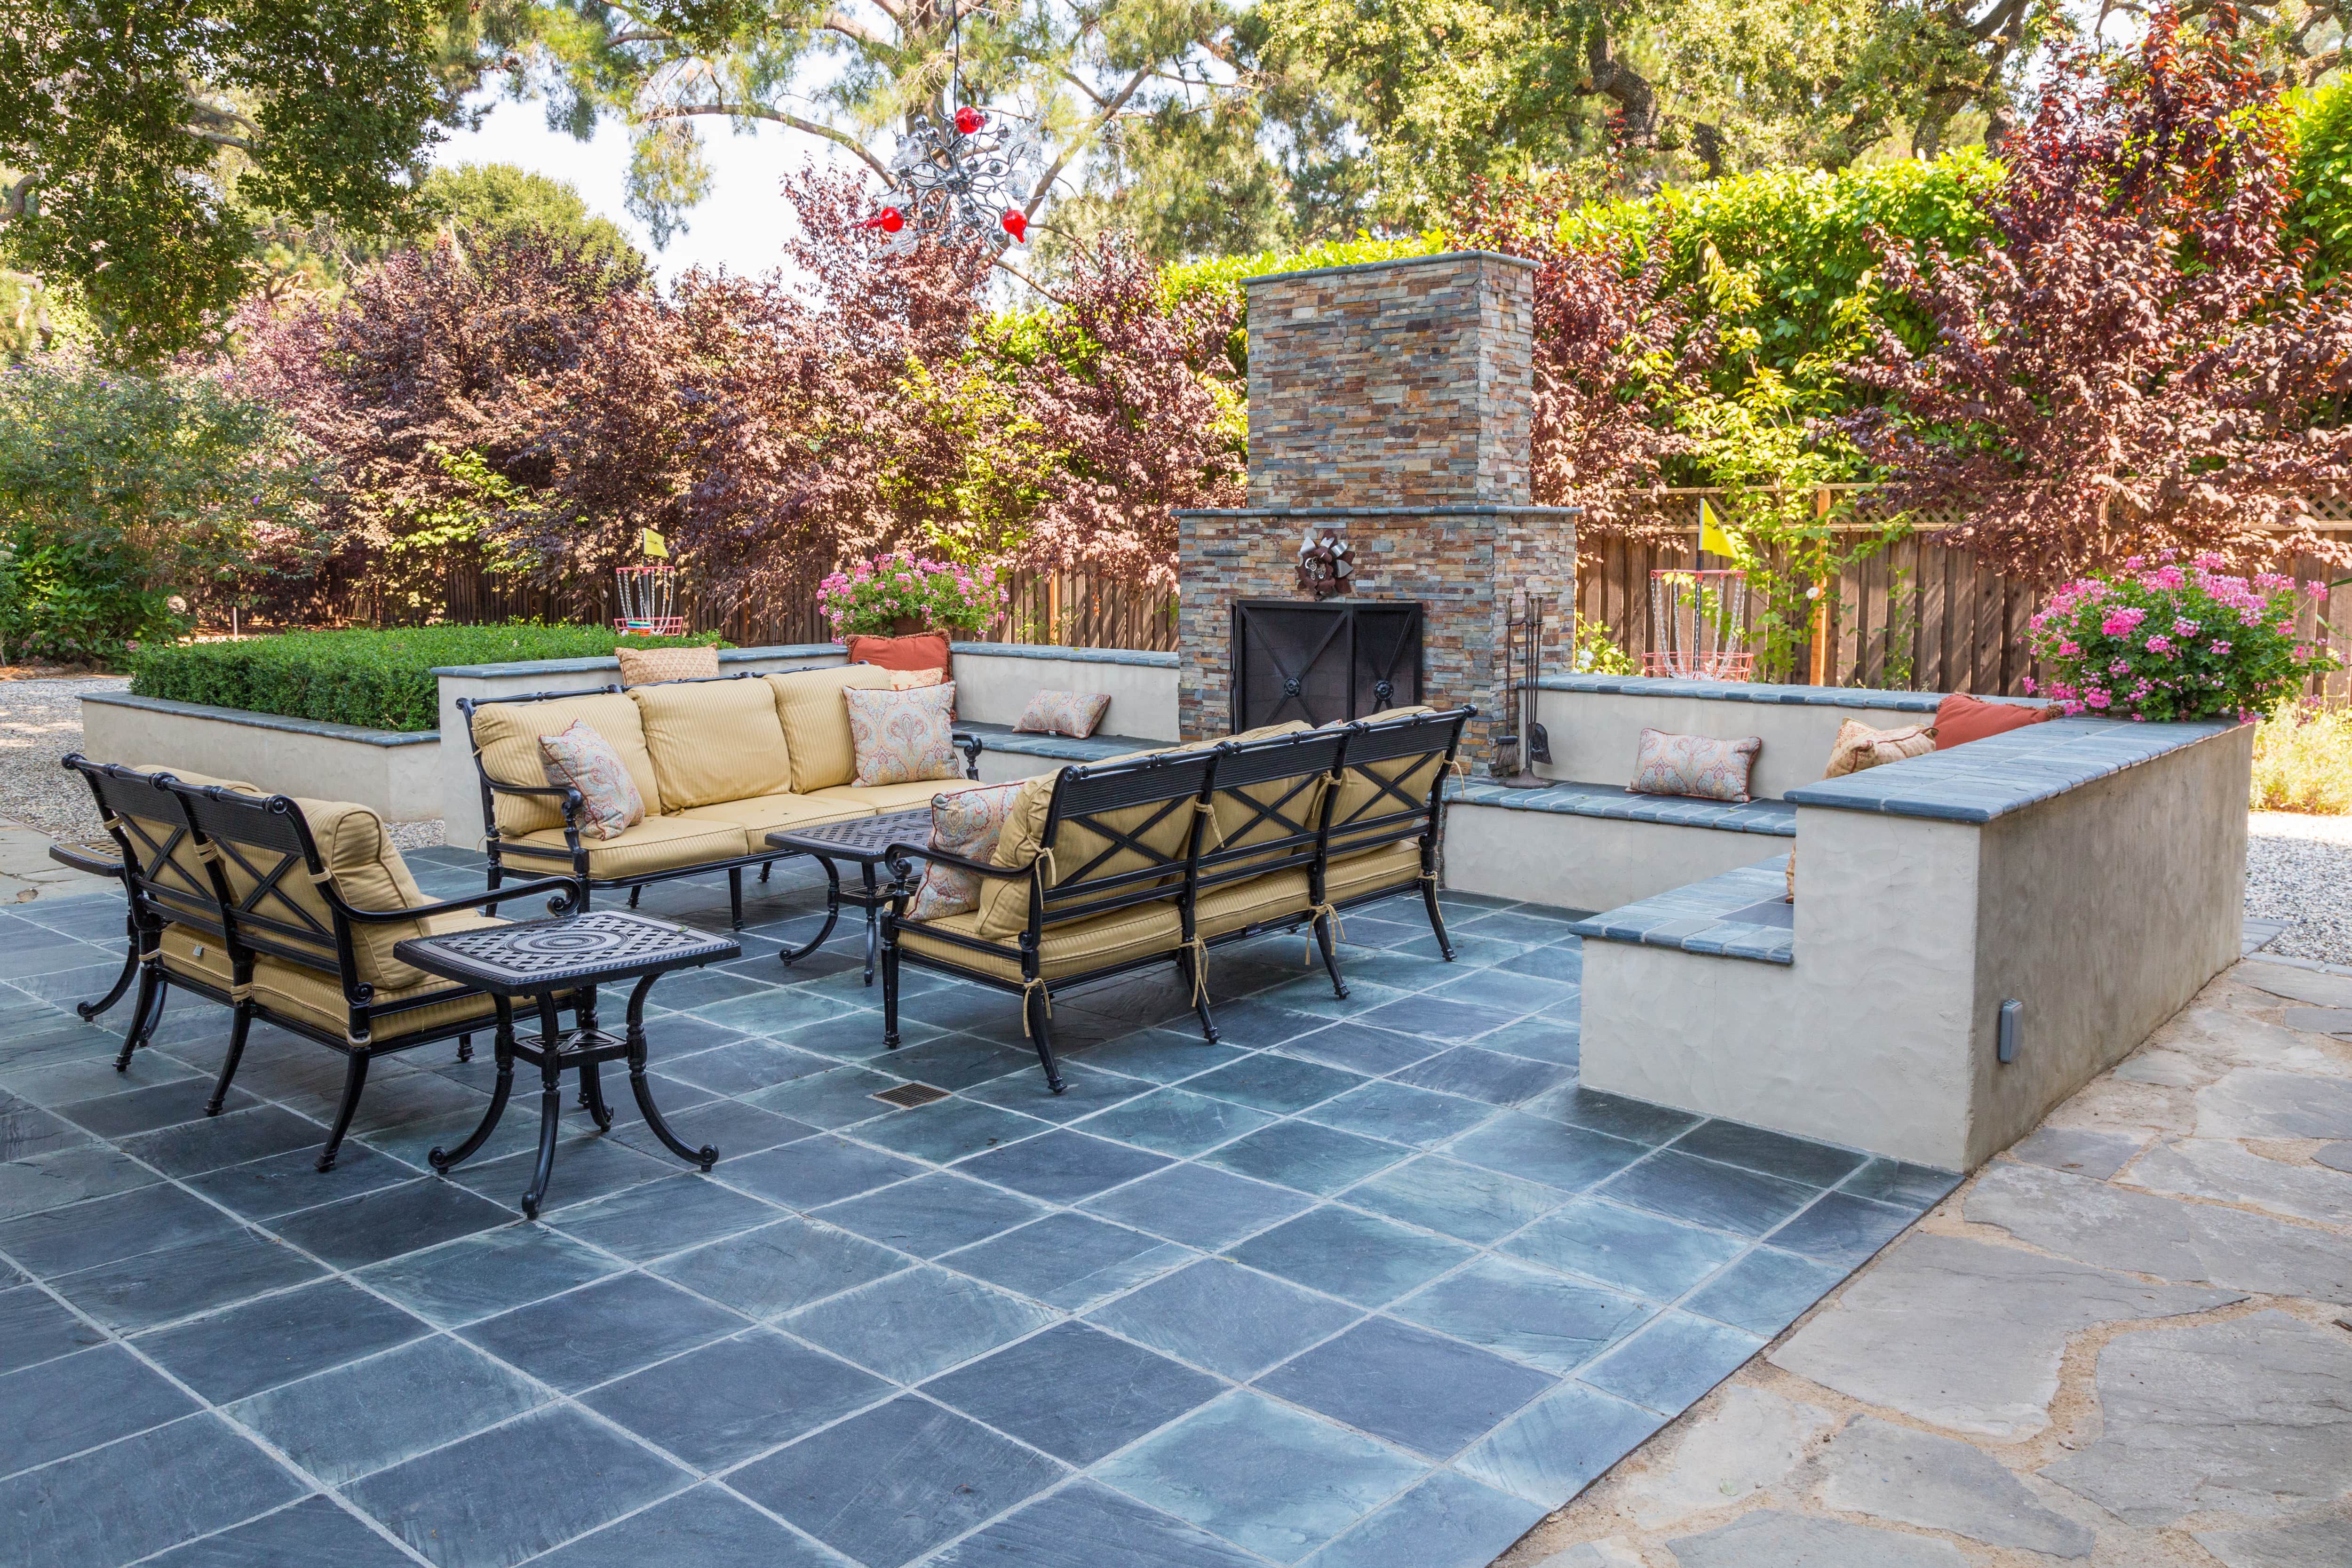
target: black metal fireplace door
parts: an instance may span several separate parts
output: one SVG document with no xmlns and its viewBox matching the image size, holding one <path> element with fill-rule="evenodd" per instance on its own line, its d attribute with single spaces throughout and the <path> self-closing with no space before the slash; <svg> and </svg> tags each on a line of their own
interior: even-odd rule
<svg viewBox="0 0 2352 1568">
<path fill-rule="evenodd" d="M 1423 701 L 1423 605 L 1416 601 L 1335 602 L 1241 600 L 1233 608 L 1231 731 L 1234 732 L 1295 719 L 1317 725 Z"/>
</svg>

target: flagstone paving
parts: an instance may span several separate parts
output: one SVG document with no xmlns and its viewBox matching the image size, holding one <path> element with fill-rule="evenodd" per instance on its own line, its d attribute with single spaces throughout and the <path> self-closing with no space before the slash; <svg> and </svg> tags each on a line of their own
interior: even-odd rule
<svg viewBox="0 0 2352 1568">
<path fill-rule="evenodd" d="M 423 1152 L 476 1120 L 492 1069 L 438 1046 L 378 1066 L 338 1170 L 311 1170 L 341 1070 L 318 1047 L 258 1028 L 224 1115 L 199 1114 L 226 1031 L 219 1009 L 183 1000 L 123 1077 L 110 1070 L 114 1037 L 64 1009 L 105 987 L 119 959 L 120 906 L 101 895 L 0 912 L 0 1558 L 56 1568 L 403 1563 L 899 1567 L 903 1563 L 1480 1568 L 1757 1352 L 1951 1186 L 1954 1176 L 1582 1091 L 1575 1073 L 1580 947 L 1561 911 L 1450 899 L 1462 961 L 1443 963 L 1412 902 L 1349 917 L 1342 1002 L 1290 937 L 1220 951 L 1213 969 L 1223 1043 L 1202 1042 L 1173 973 L 1076 992 L 1055 1003 L 1070 1092 L 1048 1095 L 1010 1000 L 909 971 L 905 1048 L 887 1056 L 853 933 L 789 971 L 775 955 L 814 930 L 812 879 L 783 866 L 752 903 L 740 961 L 656 986 L 651 1034 L 658 1098 L 683 1137 L 725 1152 L 707 1178 L 670 1162 L 625 1103 L 604 1137 L 573 1110 L 541 1224 L 516 1213 L 536 1119 L 514 1114 L 478 1157 L 443 1180 L 423 1173 Z M 723 883 L 650 891 L 648 910 L 721 923 Z M 464 855 L 414 857 L 429 898 L 479 886 Z M 910 1079 L 952 1092 L 910 1111 L 871 1097 Z M 2144 1459 L 2088 1454 L 2110 1488 L 2130 1488 Z"/>
<path fill-rule="evenodd" d="M 2352 1562 L 2352 1183 L 2341 1152 L 2352 1138 L 2352 1047 L 2320 1007 L 2352 1004 L 2352 974 L 2254 956 L 2221 976 L 2131 1058 L 2060 1106 L 2044 1127 L 1989 1164 L 1769 1348 L 1508 1552 L 1497 1568 L 1892 1568 L 2081 1562 L 2116 1568 L 2340 1568 Z"/>
</svg>

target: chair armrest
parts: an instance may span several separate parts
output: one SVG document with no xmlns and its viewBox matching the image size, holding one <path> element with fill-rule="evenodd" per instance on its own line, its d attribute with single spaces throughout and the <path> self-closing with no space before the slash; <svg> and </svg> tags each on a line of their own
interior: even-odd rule
<svg viewBox="0 0 2352 1568">
<path fill-rule="evenodd" d="M 893 842 L 883 850 L 884 858 L 895 865 L 907 859 L 916 858 L 952 866 L 982 876 L 1003 879 L 1028 877 L 1033 870 L 1034 863 L 1019 867 L 1003 867 L 980 862 L 923 845 Z"/>
<path fill-rule="evenodd" d="M 120 877 L 123 866 L 119 855 L 79 845 L 54 842 L 47 848 L 48 858 L 64 867 L 94 875 Z"/>
<path fill-rule="evenodd" d="M 366 910 L 344 903 L 343 911 L 351 920 L 364 923 L 383 923 L 475 910 L 488 904 L 511 901 L 546 891 L 562 891 L 565 895 L 561 900 L 551 900 L 551 912 L 562 912 L 576 908 L 585 900 L 585 885 L 575 877 L 549 877 L 503 886 L 497 889 L 429 904 L 390 910 Z"/>
<path fill-rule="evenodd" d="M 562 809 L 568 824 L 576 824 L 584 804 L 578 788 L 569 785 L 524 785 L 506 784 L 489 778 L 484 773 L 482 780 L 486 787 L 494 794 L 529 796 L 560 796 Z"/>
<path fill-rule="evenodd" d="M 966 755 L 966 778 L 975 782 L 978 778 L 978 761 L 984 745 L 984 739 L 977 734 L 962 731 L 951 731 L 952 743 Z"/>
</svg>

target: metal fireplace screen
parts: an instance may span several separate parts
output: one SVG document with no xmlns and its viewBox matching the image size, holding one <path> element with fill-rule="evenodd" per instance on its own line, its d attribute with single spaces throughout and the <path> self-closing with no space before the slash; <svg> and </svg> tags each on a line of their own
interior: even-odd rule
<svg viewBox="0 0 2352 1568">
<path fill-rule="evenodd" d="M 1423 702 L 1423 606 L 1419 602 L 1337 601 L 1244 601 L 1234 603 L 1233 632 L 1232 731 L 1297 719 L 1313 724 L 1364 717 L 1389 708 Z"/>
</svg>

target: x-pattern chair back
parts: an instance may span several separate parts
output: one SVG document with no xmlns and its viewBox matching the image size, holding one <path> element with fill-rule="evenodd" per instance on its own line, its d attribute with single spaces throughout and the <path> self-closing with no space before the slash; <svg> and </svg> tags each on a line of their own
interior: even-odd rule
<svg viewBox="0 0 2352 1568">
<path fill-rule="evenodd" d="M 1250 742 L 1230 743 L 1222 748 L 1211 796 L 1213 837 L 1200 858 L 1200 886 L 1206 888 L 1313 860 L 1318 847 L 1328 796 L 1328 787 L 1346 741 L 1343 731 L 1319 731 Z"/>
<path fill-rule="evenodd" d="M 218 788 L 173 785 L 189 825 L 210 853 L 205 856 L 232 945 L 340 975 L 350 943 L 322 891 L 323 865 L 299 811 L 286 797 L 248 796 Z"/>
<path fill-rule="evenodd" d="M 1463 727 L 1474 710 L 1465 708 L 1378 724 L 1351 727 L 1341 761 L 1341 783 L 1329 829 L 1332 845 L 1352 851 L 1412 837 L 1422 834 L 1436 813 Z"/>
<path fill-rule="evenodd" d="M 1048 921 L 1066 921 L 1170 897 L 1181 890 L 1191 874 L 1195 837 L 1216 757 L 1213 752 L 1163 754 L 1092 769 L 1068 768 L 1058 779 L 1043 832 L 1040 914 Z"/>
<path fill-rule="evenodd" d="M 131 894 L 147 914 L 163 921 L 184 921 L 219 931 L 217 905 L 193 834 L 174 796 L 163 781 L 171 775 L 147 773 L 117 764 L 94 763 L 76 753 L 65 759 L 66 765 L 82 775 L 91 788 L 107 831 L 115 842 L 128 871 Z"/>
</svg>

